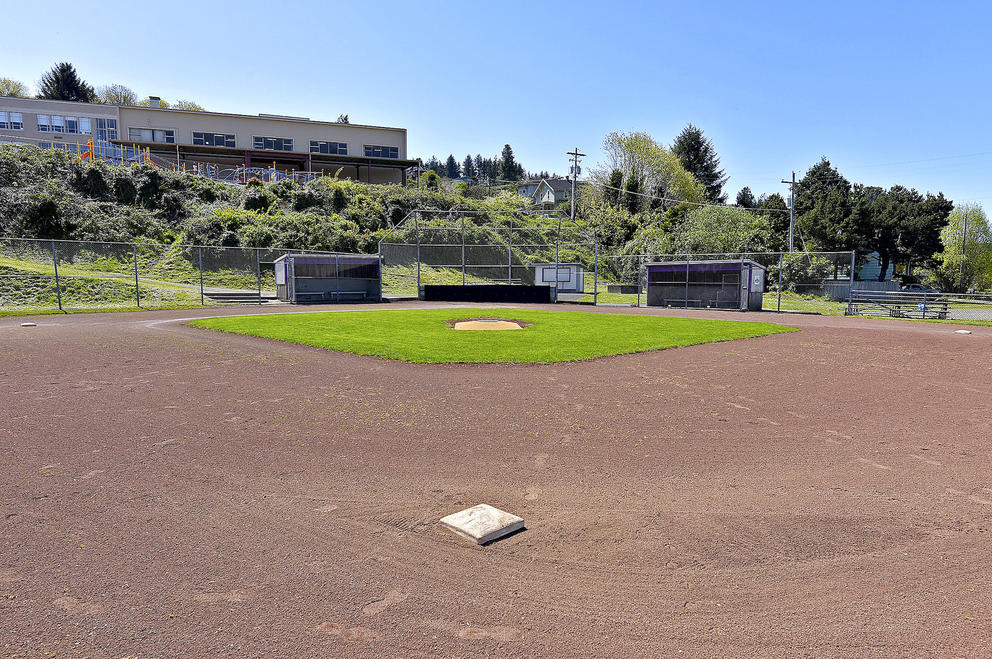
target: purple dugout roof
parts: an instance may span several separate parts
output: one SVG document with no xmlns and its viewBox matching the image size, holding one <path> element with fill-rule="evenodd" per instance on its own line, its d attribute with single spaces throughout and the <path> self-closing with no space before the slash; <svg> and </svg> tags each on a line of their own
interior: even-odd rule
<svg viewBox="0 0 992 659">
<path fill-rule="evenodd" d="M 292 257 L 294 263 L 301 264 L 321 264 L 344 263 L 364 265 L 379 264 L 378 256 L 372 255 L 349 254 L 331 255 L 307 255 L 289 254 L 279 258 L 276 262 L 285 260 Z"/>
<path fill-rule="evenodd" d="M 724 260 L 688 261 L 690 271 L 696 270 L 719 271 L 739 271 L 742 266 L 750 265 L 765 270 L 764 266 L 747 259 L 743 261 L 737 260 Z M 649 272 L 666 272 L 685 271 L 687 262 L 685 261 L 673 261 L 671 262 L 665 262 L 647 263 L 645 266 Z"/>
</svg>

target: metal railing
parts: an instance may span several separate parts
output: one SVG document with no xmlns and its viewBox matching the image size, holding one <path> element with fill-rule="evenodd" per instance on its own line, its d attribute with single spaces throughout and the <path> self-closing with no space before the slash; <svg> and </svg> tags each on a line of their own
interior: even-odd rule
<svg viewBox="0 0 992 659">
<path fill-rule="evenodd" d="M 919 291 L 854 291 L 850 299 L 850 314 L 864 316 L 933 320 L 992 321 L 992 294 L 972 294 L 944 293 L 936 291 L 921 290 Z"/>
</svg>

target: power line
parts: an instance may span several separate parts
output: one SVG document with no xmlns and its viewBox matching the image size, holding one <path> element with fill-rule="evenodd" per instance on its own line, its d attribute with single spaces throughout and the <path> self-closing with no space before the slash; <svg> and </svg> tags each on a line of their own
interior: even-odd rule
<svg viewBox="0 0 992 659">
<path fill-rule="evenodd" d="M 747 211 L 758 212 L 790 212 L 786 209 L 752 208 L 737 205 L 721 204 L 688 201 L 636 192 L 625 190 L 621 188 L 598 182 L 590 182 L 590 184 L 618 191 L 627 194 L 669 202 L 677 204 L 685 204 L 705 207 L 734 208 Z"/>
</svg>

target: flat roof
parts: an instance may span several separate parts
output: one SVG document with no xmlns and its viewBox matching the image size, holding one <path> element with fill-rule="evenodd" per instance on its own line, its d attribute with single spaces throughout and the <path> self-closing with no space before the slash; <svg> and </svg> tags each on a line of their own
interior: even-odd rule
<svg viewBox="0 0 992 659">
<path fill-rule="evenodd" d="M 228 117 L 297 123 L 318 124 L 332 126 L 349 126 L 359 128 L 366 128 L 406 132 L 406 128 L 383 126 L 316 120 L 300 117 L 260 113 L 256 115 L 248 114 L 219 112 L 206 110 L 198 111 L 169 108 L 91 103 L 50 99 L 42 99 L 7 96 L 0 96 L 5 99 L 9 98 L 32 103 L 67 103 L 82 106 L 113 108 L 111 107 L 148 111 L 182 113 L 196 115 L 206 115 L 222 117 Z"/>
<path fill-rule="evenodd" d="M 763 268 L 767 267 L 750 259 L 726 259 L 724 260 L 710 260 L 688 261 L 684 260 L 680 261 L 649 262 L 642 265 L 646 267 L 657 266 L 686 266 L 686 264 L 693 265 L 734 265 L 751 264 Z"/>
</svg>

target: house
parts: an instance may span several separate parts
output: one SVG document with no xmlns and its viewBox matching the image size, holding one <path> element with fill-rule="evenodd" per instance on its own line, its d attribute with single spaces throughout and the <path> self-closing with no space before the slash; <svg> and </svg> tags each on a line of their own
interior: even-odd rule
<svg viewBox="0 0 992 659">
<path fill-rule="evenodd" d="M 280 171 L 326 171 L 329 175 L 341 169 L 341 177 L 371 183 L 405 183 L 406 170 L 417 163 L 407 158 L 407 129 L 312 120 L 308 118 L 268 114 L 253 115 L 179 110 L 156 107 L 119 106 L 40 99 L 0 97 L 0 141 L 33 144 L 85 143 L 90 139 L 149 149 L 152 155 L 188 166 L 248 167 L 273 167 Z"/>
<path fill-rule="evenodd" d="M 518 183 L 518 194 L 533 199 L 536 204 L 553 206 L 570 199 L 572 183 L 570 179 L 555 178 L 537 180 Z"/>
</svg>

